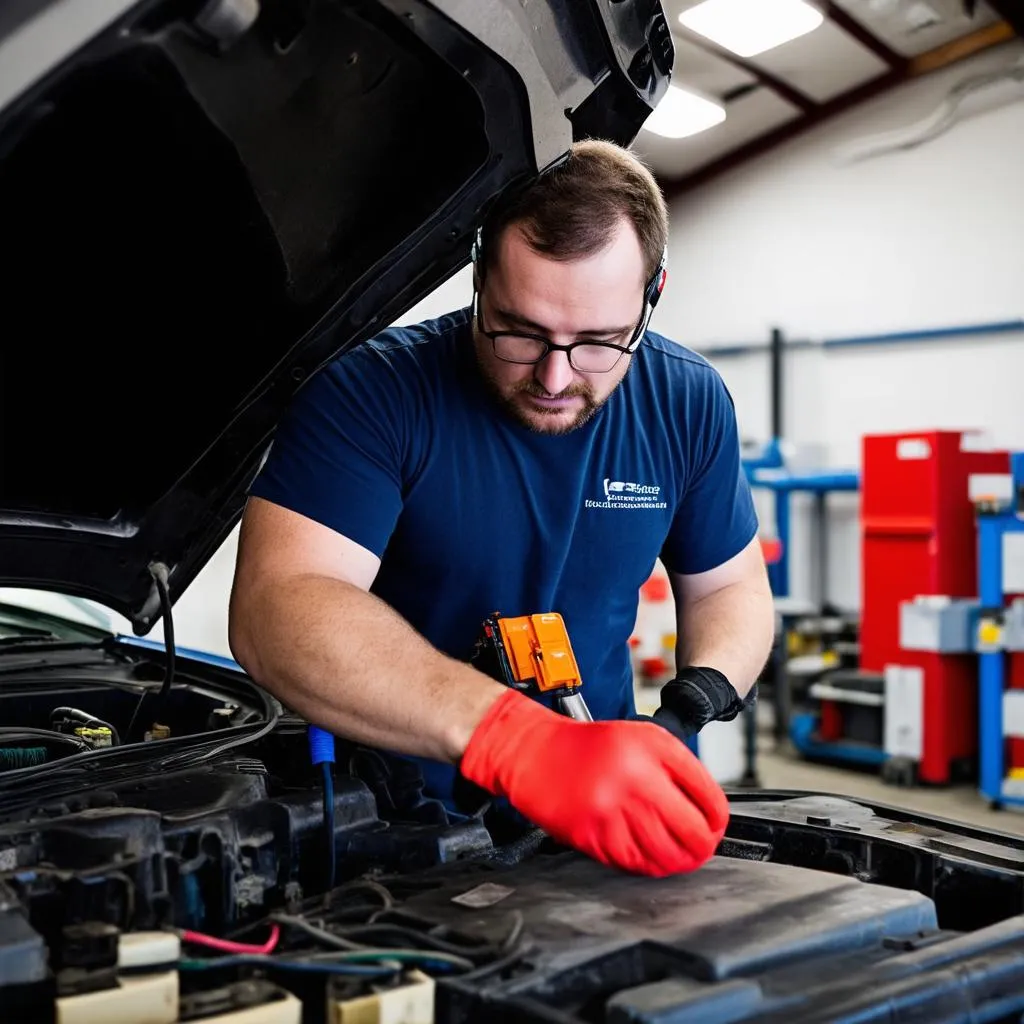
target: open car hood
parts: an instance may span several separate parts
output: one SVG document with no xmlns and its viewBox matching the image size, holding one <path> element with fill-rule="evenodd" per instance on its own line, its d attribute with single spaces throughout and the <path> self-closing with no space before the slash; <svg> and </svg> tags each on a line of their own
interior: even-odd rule
<svg viewBox="0 0 1024 1024">
<path fill-rule="evenodd" d="M 20 1 L 0 11 L 0 212 L 5 321 L 0 344 L 0 585 L 53 589 L 101 601 L 147 632 L 161 612 L 151 566 L 167 566 L 171 600 L 180 595 L 234 526 L 282 411 L 303 382 L 334 356 L 388 325 L 468 261 L 472 233 L 486 205 L 502 188 L 558 161 L 574 139 L 593 135 L 629 144 L 668 85 L 674 51 L 658 0 L 432 0 L 224 0 L 129 3 L 119 0 Z"/>
</svg>

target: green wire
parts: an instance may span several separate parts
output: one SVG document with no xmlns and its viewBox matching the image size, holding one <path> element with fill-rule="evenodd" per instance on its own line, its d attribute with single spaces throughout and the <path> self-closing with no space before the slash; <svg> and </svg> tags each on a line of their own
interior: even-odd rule
<svg viewBox="0 0 1024 1024">
<path fill-rule="evenodd" d="M 468 970 L 476 966 L 473 962 L 463 957 L 439 951 L 426 950 L 381 948 L 355 951 L 333 951 L 329 953 L 313 954 L 306 958 L 311 962 L 358 963 L 387 960 L 403 963 L 442 963 Z"/>
<path fill-rule="evenodd" d="M 262 955 L 239 955 L 207 959 L 183 959 L 178 962 L 179 969 L 185 971 L 201 971 L 232 967 L 251 966 L 279 969 L 301 973 L 334 974 L 375 978 L 394 973 L 401 968 L 397 965 L 362 966 L 351 964 L 314 963 L 292 962 Z"/>
<path fill-rule="evenodd" d="M 181 959 L 178 967 L 183 970 L 204 970 L 248 964 L 284 969 L 320 971 L 330 973 L 333 967 L 339 968 L 338 973 L 343 973 L 346 965 L 358 969 L 358 965 L 373 965 L 365 968 L 368 972 L 393 971 L 394 967 L 387 966 L 387 962 L 394 964 L 413 963 L 423 965 L 442 964 L 448 967 L 470 970 L 476 965 L 466 958 L 438 951 L 407 949 L 382 949 L 349 950 L 307 955 L 302 960 L 280 956 L 249 955 L 218 957 L 206 959 Z"/>
<path fill-rule="evenodd" d="M 320 942 L 343 952 L 330 954 L 312 955 L 311 959 L 324 959 L 328 956 L 338 962 L 358 962 L 359 958 L 372 959 L 386 958 L 396 960 L 401 958 L 392 955 L 395 951 L 389 948 L 369 947 L 311 923 L 304 918 L 275 912 L 270 918 L 277 923 L 300 930 Z M 406 949 L 397 951 L 403 953 L 406 961 L 412 961 L 419 957 L 419 962 L 442 962 L 464 970 L 471 970 L 476 966 L 471 960 L 453 953 L 432 949 Z"/>
</svg>

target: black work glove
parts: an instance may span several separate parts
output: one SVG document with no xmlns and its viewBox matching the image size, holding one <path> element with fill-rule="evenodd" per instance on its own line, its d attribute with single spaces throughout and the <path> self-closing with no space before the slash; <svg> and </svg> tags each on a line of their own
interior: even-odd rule
<svg viewBox="0 0 1024 1024">
<path fill-rule="evenodd" d="M 713 668 L 692 666 L 680 670 L 674 678 L 663 686 L 661 693 L 661 705 L 654 714 L 653 720 L 681 739 L 689 738 L 697 733 L 710 721 L 731 721 L 743 710 L 757 702 L 757 684 L 745 698 L 741 698 L 724 674 Z"/>
<path fill-rule="evenodd" d="M 684 743 L 698 731 L 696 729 L 684 726 L 676 716 L 663 708 L 659 707 L 653 716 L 638 714 L 630 716 L 632 720 L 652 722 L 661 726 L 671 733 L 678 739 Z"/>
</svg>

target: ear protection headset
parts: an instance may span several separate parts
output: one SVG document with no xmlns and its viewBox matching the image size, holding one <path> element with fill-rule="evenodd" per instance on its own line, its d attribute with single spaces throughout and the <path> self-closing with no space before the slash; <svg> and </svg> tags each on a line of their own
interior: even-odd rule
<svg viewBox="0 0 1024 1024">
<path fill-rule="evenodd" d="M 651 317 L 664 289 L 667 277 L 667 269 L 668 251 L 667 244 L 663 251 L 657 268 L 645 287 L 643 316 L 635 336 L 628 347 L 629 352 L 635 351 L 648 327 Z"/>
<path fill-rule="evenodd" d="M 644 305 L 642 317 L 634 336 L 627 347 L 627 351 L 631 353 L 635 351 L 648 327 L 651 317 L 664 289 L 667 276 L 667 267 L 668 251 L 667 244 L 663 251 L 657 267 L 644 288 Z M 471 259 L 474 270 L 474 309 L 476 300 L 477 282 L 482 282 L 481 262 L 483 250 L 483 233 L 482 226 L 477 226 L 471 249 Z"/>
</svg>

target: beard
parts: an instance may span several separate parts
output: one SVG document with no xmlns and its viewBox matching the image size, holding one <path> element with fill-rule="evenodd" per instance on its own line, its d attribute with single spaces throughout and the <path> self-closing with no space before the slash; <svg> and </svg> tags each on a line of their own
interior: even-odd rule
<svg viewBox="0 0 1024 1024">
<path fill-rule="evenodd" d="M 595 399 L 591 388 L 580 382 L 572 384 L 557 395 L 551 395 L 534 379 L 525 380 L 509 388 L 504 388 L 481 366 L 482 375 L 493 398 L 502 409 L 520 424 L 535 433 L 553 435 L 562 435 L 577 429 L 589 422 L 604 403 Z M 531 406 L 528 412 L 517 399 L 521 396 L 530 396 L 542 398 L 582 398 L 582 406 L 571 420 L 565 421 L 565 411 Z"/>
</svg>

